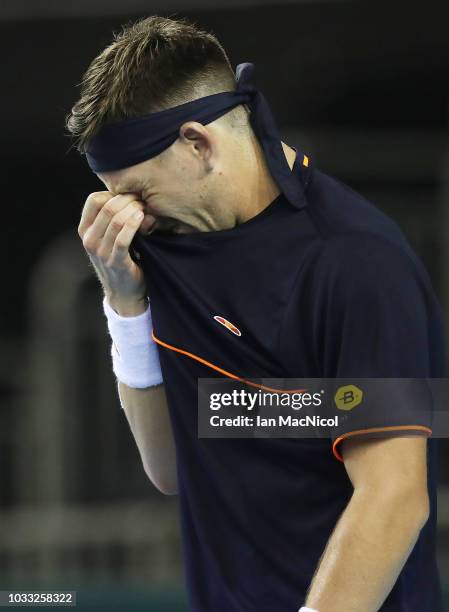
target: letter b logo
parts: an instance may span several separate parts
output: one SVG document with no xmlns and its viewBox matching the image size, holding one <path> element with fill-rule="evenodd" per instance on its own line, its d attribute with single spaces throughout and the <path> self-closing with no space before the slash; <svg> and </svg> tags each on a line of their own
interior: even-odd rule
<svg viewBox="0 0 449 612">
<path fill-rule="evenodd" d="M 339 388 L 336 393 L 334 399 L 336 405 L 339 409 L 348 411 L 351 410 L 362 402 L 363 396 L 363 391 L 354 385 L 348 385 Z"/>
</svg>

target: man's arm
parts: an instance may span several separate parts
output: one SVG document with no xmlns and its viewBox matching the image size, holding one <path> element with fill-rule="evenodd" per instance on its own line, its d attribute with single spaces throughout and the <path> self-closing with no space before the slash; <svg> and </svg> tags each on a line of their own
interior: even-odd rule
<svg viewBox="0 0 449 612">
<path fill-rule="evenodd" d="M 148 477 L 161 492 L 167 495 L 177 494 L 176 459 L 176 454 L 165 391 L 163 384 L 143 389 L 131 388 L 118 381 L 118 390 L 121 403 L 129 423 L 131 431 L 136 442 L 142 461 L 143 466 Z"/>
<path fill-rule="evenodd" d="M 117 380 L 119 398 L 138 448 L 144 469 L 148 477 L 161 492 L 167 495 L 177 494 L 176 452 L 164 385 L 162 384 L 141 389 L 130 387 Z M 120 316 L 136 316 L 141 314 L 147 306 L 140 300 L 132 301 L 120 299 L 116 296 L 108 295 L 109 304 Z"/>
<path fill-rule="evenodd" d="M 419 535 L 420 530 L 427 521 L 429 510 L 426 463 L 427 438 L 418 437 L 395 437 L 395 438 L 347 440 L 342 445 L 344 464 L 354 489 L 351 499 L 341 516 L 327 544 L 311 584 L 305 605 L 320 612 L 373 612 L 378 610 L 392 588 Z"/>
<path fill-rule="evenodd" d="M 147 307 L 145 299 L 146 293 L 145 279 L 142 270 L 132 260 L 129 253 L 130 245 L 143 220 L 143 215 L 137 216 L 144 206 L 133 194 L 127 194 L 114 196 L 109 191 L 91 193 L 84 204 L 78 231 L 79 235 L 102 286 L 109 305 L 122 317 L 132 317 L 142 314 Z M 144 388 L 132 388 L 120 382 L 118 386 L 120 400 L 139 450 L 145 472 L 159 490 L 166 494 L 176 493 L 176 454 L 164 387 L 162 384 L 157 386 Z"/>
</svg>

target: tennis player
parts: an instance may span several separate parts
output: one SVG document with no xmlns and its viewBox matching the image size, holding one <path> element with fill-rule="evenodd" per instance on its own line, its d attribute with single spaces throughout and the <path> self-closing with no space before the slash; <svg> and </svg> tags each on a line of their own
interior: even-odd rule
<svg viewBox="0 0 449 612">
<path fill-rule="evenodd" d="M 80 97 L 67 117 L 67 129 L 106 189 L 89 195 L 82 211 L 79 234 L 105 292 L 103 306 L 112 340 L 111 353 L 121 402 L 149 478 L 165 495 L 179 494 L 182 539 L 189 604 L 191 612 L 373 612 L 441 612 L 442 604 L 435 554 L 436 510 L 436 439 L 407 405 L 397 413 L 394 399 L 386 397 L 376 416 L 354 431 L 348 423 L 334 438 L 296 439 L 252 438 L 198 438 L 197 379 L 220 376 L 234 379 L 296 377 L 422 378 L 445 376 L 442 317 L 428 275 L 396 224 L 358 193 L 318 169 L 307 154 L 281 141 L 266 98 L 253 84 L 253 64 L 241 63 L 234 71 L 218 39 L 188 21 L 152 16 L 125 27 L 92 62 L 83 78 Z"/>
</svg>

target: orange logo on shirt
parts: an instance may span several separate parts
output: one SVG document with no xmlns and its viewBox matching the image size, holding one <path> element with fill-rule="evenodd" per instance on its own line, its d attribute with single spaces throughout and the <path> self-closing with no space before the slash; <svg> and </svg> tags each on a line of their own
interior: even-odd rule
<svg viewBox="0 0 449 612">
<path fill-rule="evenodd" d="M 233 333 L 238 336 L 241 336 L 241 333 L 239 329 L 229 321 L 221 316 L 215 315 L 213 318 Z"/>
</svg>

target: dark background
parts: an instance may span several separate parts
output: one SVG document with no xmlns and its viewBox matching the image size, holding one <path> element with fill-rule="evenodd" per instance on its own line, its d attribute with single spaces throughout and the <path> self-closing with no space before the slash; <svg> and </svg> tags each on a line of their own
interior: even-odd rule
<svg viewBox="0 0 449 612">
<path fill-rule="evenodd" d="M 361 192 L 398 222 L 425 264 L 449 319 L 448 118 L 449 3 L 445 2 L 256 2 L 197 2 L 83 1 L 72 6 L 54 2 L 5 2 L 0 6 L 1 88 L 1 211 L 3 227 L 0 254 L 4 290 L 0 304 L 0 477 L 0 588 L 32 588 L 36 585 L 76 590 L 86 609 L 181 610 L 183 598 L 175 499 L 159 495 L 143 473 L 135 445 L 118 404 L 108 358 L 108 345 L 100 305 L 100 292 L 76 232 L 81 208 L 88 193 L 102 187 L 64 134 L 64 117 L 78 97 L 77 84 L 91 59 L 111 40 L 111 33 L 129 20 L 148 15 L 186 16 L 218 35 L 234 65 L 247 60 L 256 63 L 257 84 L 269 100 L 284 141 L 307 153 L 318 166 Z M 439 556 L 443 581 L 449 591 L 449 446 L 442 440 L 439 509 Z"/>
</svg>

